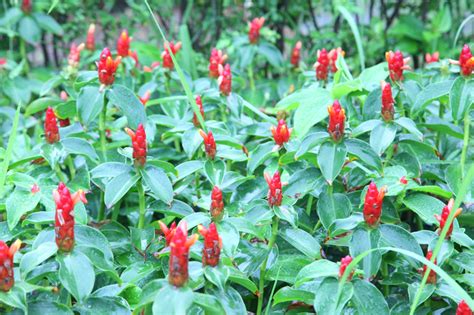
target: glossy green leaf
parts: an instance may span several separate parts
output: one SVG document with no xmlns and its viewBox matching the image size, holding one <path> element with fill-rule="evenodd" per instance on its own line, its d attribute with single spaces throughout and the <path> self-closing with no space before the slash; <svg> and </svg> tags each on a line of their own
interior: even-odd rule
<svg viewBox="0 0 474 315">
<path fill-rule="evenodd" d="M 327 141 L 321 145 L 318 155 L 318 163 L 321 171 L 324 177 L 328 182 L 331 186 L 334 180 L 339 174 L 344 164 L 347 155 L 347 151 L 346 147 L 344 143 L 335 143 L 332 141 Z"/>
</svg>

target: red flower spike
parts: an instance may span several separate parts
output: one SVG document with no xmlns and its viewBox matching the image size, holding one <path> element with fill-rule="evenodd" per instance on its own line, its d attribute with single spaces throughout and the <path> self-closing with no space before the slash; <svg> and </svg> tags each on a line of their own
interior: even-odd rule
<svg viewBox="0 0 474 315">
<path fill-rule="evenodd" d="M 148 89 L 143 96 L 139 97 L 140 100 L 143 105 L 145 106 L 146 104 L 149 100 L 151 96 L 151 93 Z"/>
<path fill-rule="evenodd" d="M 60 138 L 56 115 L 51 107 L 48 107 L 47 111 L 46 112 L 44 124 L 45 136 L 47 142 L 51 144 L 58 142 Z"/>
<path fill-rule="evenodd" d="M 266 181 L 269 187 L 267 198 L 268 200 L 268 204 L 271 206 L 280 206 L 282 202 L 282 187 L 280 175 L 278 171 L 276 171 L 273 176 L 274 177 L 270 177 L 270 175 L 266 173 L 264 175 Z"/>
<path fill-rule="evenodd" d="M 80 201 L 87 203 L 84 192 L 80 190 L 71 195 L 69 190 L 64 183 L 61 182 L 58 186 L 57 190 L 53 190 L 53 198 L 56 204 L 55 223 L 56 244 L 57 244 L 59 250 L 63 252 L 71 252 L 74 246 L 74 227 L 75 223 L 74 216 L 74 206 Z"/>
<path fill-rule="evenodd" d="M 80 60 L 80 53 L 84 48 L 85 47 L 84 43 L 81 43 L 81 44 L 77 46 L 75 43 L 72 43 L 70 47 L 70 50 L 68 58 L 68 64 L 72 67 L 77 68 L 79 64 Z"/>
<path fill-rule="evenodd" d="M 314 66 L 316 73 L 316 78 L 323 81 L 327 80 L 329 63 L 330 63 L 329 58 L 327 51 L 323 48 L 322 50 L 318 50 L 317 55 L 317 61 L 314 65 Z"/>
<path fill-rule="evenodd" d="M 345 125 L 345 110 L 341 106 L 338 100 L 335 100 L 332 106 L 328 107 L 329 118 L 328 131 L 334 141 L 338 142 L 342 139 L 344 135 Z"/>
<path fill-rule="evenodd" d="M 208 158 L 212 160 L 215 158 L 216 152 L 216 144 L 212 133 L 210 130 L 207 135 L 203 130 L 199 130 L 199 132 L 202 137 L 204 141 L 205 151 Z"/>
<path fill-rule="evenodd" d="M 339 270 L 339 278 L 343 278 L 342 277 L 347 267 L 352 261 L 352 257 L 348 255 L 341 259 L 341 262 Z M 352 278 L 354 273 L 354 269 L 349 275 L 347 279 L 347 281 L 351 281 Z"/>
<path fill-rule="evenodd" d="M 210 212 L 213 219 L 219 219 L 223 216 L 224 205 L 222 191 L 217 187 L 219 186 L 214 186 L 214 187 L 211 193 L 211 199 Z"/>
<path fill-rule="evenodd" d="M 126 57 L 130 55 L 130 43 L 132 39 L 133 38 L 129 37 L 128 32 L 127 30 L 123 30 L 120 36 L 117 41 L 117 54 L 122 57 Z"/>
<path fill-rule="evenodd" d="M 174 222 L 173 221 L 169 228 L 161 221 L 157 222 L 159 223 L 160 228 L 163 233 L 165 237 L 166 242 L 166 246 L 169 246 L 174 235 L 176 231 L 176 223 Z"/>
<path fill-rule="evenodd" d="M 147 148 L 146 135 L 145 130 L 142 124 L 139 124 L 137 130 L 135 132 L 128 128 L 125 128 L 125 130 L 130 137 L 131 137 L 133 150 L 133 156 L 136 166 L 144 166 L 146 162 Z"/>
<path fill-rule="evenodd" d="M 386 187 L 385 186 L 378 190 L 376 184 L 373 182 L 371 182 L 368 187 L 367 193 L 366 193 L 364 205 L 363 210 L 364 220 L 371 228 L 379 224 L 381 215 L 383 199 L 386 191 Z"/>
<path fill-rule="evenodd" d="M 251 44 L 255 44 L 258 42 L 260 35 L 260 29 L 263 27 L 265 20 L 264 16 L 259 18 L 255 18 L 250 22 L 248 23 L 249 27 L 248 35 L 249 41 Z"/>
<path fill-rule="evenodd" d="M 165 48 L 161 55 L 163 63 L 163 67 L 171 70 L 174 68 L 174 64 L 171 56 L 169 50 L 176 56 L 176 55 L 181 48 L 182 45 L 180 41 L 175 44 L 173 42 L 169 42 L 169 46 L 165 44 Z"/>
<path fill-rule="evenodd" d="M 454 204 L 454 199 L 450 199 L 448 203 L 442 210 L 441 216 L 440 216 L 436 214 L 435 217 L 438 221 L 440 225 L 439 229 L 438 230 L 438 234 L 441 234 L 441 232 L 445 226 L 448 218 L 452 210 L 452 208 Z M 453 221 L 449 227 L 446 235 L 446 239 L 449 239 L 452 233 L 453 229 Z M 458 208 L 454 214 L 454 218 L 455 218 L 460 215 L 460 214 L 462 210 L 461 208 Z"/>
<path fill-rule="evenodd" d="M 405 176 L 402 176 L 400 179 L 400 183 L 404 185 L 408 184 L 408 181 Z"/>
<path fill-rule="evenodd" d="M 291 135 L 292 129 L 288 129 L 285 120 L 281 119 L 280 121 L 279 119 L 278 125 L 276 128 L 273 126 L 271 127 L 271 131 L 275 142 L 278 146 L 282 146 L 284 143 L 288 142 Z"/>
<path fill-rule="evenodd" d="M 197 106 L 199 107 L 200 113 L 203 119 L 204 119 L 204 110 L 201 97 L 200 95 L 197 95 L 195 99 Z M 199 127 L 200 124 L 197 116 L 196 113 L 193 112 L 193 123 L 195 127 Z"/>
<path fill-rule="evenodd" d="M 434 52 L 433 54 L 427 53 L 425 55 L 425 60 L 426 64 L 437 62 L 439 61 L 439 52 Z"/>
<path fill-rule="evenodd" d="M 386 61 L 388 62 L 388 66 L 391 80 L 394 82 L 397 81 L 402 81 L 403 79 L 403 70 L 407 70 L 411 69 L 408 65 L 409 58 L 403 58 L 403 54 L 399 51 L 394 52 L 390 51 L 385 53 Z"/>
<path fill-rule="evenodd" d="M 0 240 L 0 290 L 4 292 L 8 292 L 12 288 L 14 284 L 14 261 L 13 263 L 14 254 L 17 252 L 21 245 L 21 240 L 16 240 L 10 247 L 4 242 Z"/>
<path fill-rule="evenodd" d="M 170 245 L 169 273 L 168 278 L 170 284 L 177 287 L 181 287 L 187 282 L 188 278 L 188 261 L 189 251 L 190 247 L 194 244 L 199 235 L 195 234 L 188 238 L 187 235 L 187 225 L 185 221 L 182 221 L 177 228 L 171 240 Z"/>
<path fill-rule="evenodd" d="M 302 47 L 302 42 L 300 41 L 298 41 L 293 49 L 291 56 L 291 60 L 290 61 L 293 66 L 293 67 L 297 68 L 299 66 L 301 49 Z"/>
<path fill-rule="evenodd" d="M 389 122 L 393 120 L 395 111 L 394 108 L 394 104 L 395 102 L 392 95 L 392 89 L 390 84 L 384 81 L 381 81 L 382 97 L 382 104 L 381 113 L 382 117 L 385 121 Z"/>
<path fill-rule="evenodd" d="M 90 24 L 87 34 L 86 39 L 86 49 L 90 51 L 94 51 L 95 49 L 95 24 Z"/>
<path fill-rule="evenodd" d="M 474 58 L 472 55 L 470 48 L 466 43 L 463 47 L 459 56 L 459 60 L 458 61 L 452 60 L 449 61 L 453 64 L 456 64 L 460 66 L 460 71 L 463 76 L 470 76 L 474 70 Z"/>
<path fill-rule="evenodd" d="M 151 72 L 160 65 L 160 62 L 158 61 L 156 61 L 152 63 L 150 67 L 148 66 L 144 66 L 143 68 L 144 72 Z"/>
<path fill-rule="evenodd" d="M 473 315 L 473 313 L 468 304 L 463 300 L 461 300 L 458 305 L 456 312 L 456 315 Z"/>
<path fill-rule="evenodd" d="M 219 72 L 218 83 L 221 94 L 227 96 L 231 93 L 232 89 L 232 75 L 231 71 L 230 66 L 229 64 L 224 65 L 226 66 L 219 65 Z"/>
<path fill-rule="evenodd" d="M 427 283 L 436 284 L 437 280 L 436 273 L 434 270 L 430 270 L 430 272 L 427 279 Z M 433 254 L 432 251 L 428 251 L 426 257 L 426 259 L 430 261 L 432 257 Z M 422 273 L 423 277 L 426 272 L 428 267 L 425 265 L 424 265 L 422 271 Z M 436 259 L 432 262 L 436 265 L 437 264 L 437 260 Z"/>
<path fill-rule="evenodd" d="M 204 266 L 210 266 L 214 267 L 218 265 L 220 256 L 220 252 L 222 248 L 222 240 L 218 234 L 216 226 L 214 222 L 212 222 L 207 229 L 200 225 L 198 226 L 198 230 L 200 234 L 204 237 L 204 246 L 202 252 L 202 262 Z"/>
<path fill-rule="evenodd" d="M 99 80 L 102 84 L 107 86 L 113 84 L 115 79 L 115 75 L 117 68 L 121 61 L 121 57 L 119 55 L 114 61 L 109 49 L 105 47 L 100 56 L 99 62 L 97 63 L 98 67 L 98 72 Z"/>
<path fill-rule="evenodd" d="M 25 14 L 29 14 L 31 12 L 32 8 L 32 1 L 30 0 L 23 0 L 22 2 L 21 9 Z"/>
<path fill-rule="evenodd" d="M 208 66 L 209 72 L 209 77 L 214 78 L 218 78 L 219 76 L 219 65 L 223 65 L 224 63 L 227 59 L 227 55 L 222 53 L 222 51 L 215 48 L 213 48 L 211 52 L 210 58 L 209 61 L 209 68 Z"/>
<path fill-rule="evenodd" d="M 333 73 L 337 72 L 338 68 L 337 70 L 336 62 L 339 55 L 344 56 L 345 56 L 345 52 L 341 47 L 337 47 L 339 48 L 333 49 L 328 53 L 329 62 L 329 66 L 331 70 Z"/>
</svg>

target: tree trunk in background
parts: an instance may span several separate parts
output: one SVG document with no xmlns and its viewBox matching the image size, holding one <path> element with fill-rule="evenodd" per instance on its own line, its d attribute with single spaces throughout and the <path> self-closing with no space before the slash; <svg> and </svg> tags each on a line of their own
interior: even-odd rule
<svg viewBox="0 0 474 315">
<path fill-rule="evenodd" d="M 279 22 L 276 26 L 277 31 L 280 36 L 277 41 L 277 46 L 282 53 L 284 53 L 284 33 L 285 23 L 284 18 L 283 20 Z M 279 0 L 277 6 L 277 11 L 280 12 L 285 12 L 287 8 L 288 2 L 288 0 Z"/>
</svg>

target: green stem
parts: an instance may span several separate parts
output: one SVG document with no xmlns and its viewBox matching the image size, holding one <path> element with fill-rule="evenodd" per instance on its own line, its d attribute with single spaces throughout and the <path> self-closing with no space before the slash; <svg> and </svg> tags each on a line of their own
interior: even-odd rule
<svg viewBox="0 0 474 315">
<path fill-rule="evenodd" d="M 65 178 L 59 165 L 58 163 L 55 167 L 55 171 L 60 181 L 64 183 L 66 182 L 66 178 Z"/>
<path fill-rule="evenodd" d="M 461 167 L 462 177 L 464 178 L 465 163 L 466 159 L 470 133 L 470 113 L 469 109 L 467 109 L 465 114 L 464 121 L 464 133 L 463 146 L 461 156 Z"/>
<path fill-rule="evenodd" d="M 436 136 L 436 148 L 439 152 L 440 143 L 441 139 L 441 132 L 439 131 L 437 131 Z M 439 108 L 439 115 L 438 113 L 439 118 L 443 118 L 444 114 L 444 110 L 445 110 L 443 101 L 442 103 L 441 101 Z"/>
<path fill-rule="evenodd" d="M 252 64 L 251 62 L 248 66 L 247 71 L 248 69 L 249 82 L 250 88 L 253 92 L 255 90 L 255 86 L 253 70 Z"/>
<path fill-rule="evenodd" d="M 271 237 L 268 244 L 268 250 L 269 248 L 268 254 L 263 262 L 261 266 L 260 272 L 259 287 L 259 291 L 257 311 L 256 315 L 261 315 L 262 311 L 264 294 L 264 285 L 266 269 L 269 256 L 274 245 L 278 234 L 278 227 L 279 219 L 275 214 L 272 220 L 272 232 Z"/>
<path fill-rule="evenodd" d="M 98 213 L 97 222 L 100 222 L 104 220 L 105 216 L 105 195 L 104 191 L 101 191 L 100 198 L 100 202 L 99 209 Z"/>
<path fill-rule="evenodd" d="M 107 105 L 105 102 L 99 118 L 99 129 L 100 139 L 101 149 L 104 161 L 107 161 L 107 157 L 106 150 L 107 152 L 106 145 L 106 121 Z"/>
<path fill-rule="evenodd" d="M 71 179 L 74 178 L 76 173 L 73 161 L 71 157 L 72 156 L 68 156 L 66 160 L 67 165 L 69 170 Z"/>
<path fill-rule="evenodd" d="M 140 229 L 144 228 L 145 222 L 145 196 L 143 187 L 141 179 L 137 182 L 137 188 L 139 200 L 139 215 L 138 228 Z"/>
<path fill-rule="evenodd" d="M 385 280 L 388 276 L 388 265 L 386 261 L 384 261 L 382 262 L 381 271 L 382 275 Z M 383 287 L 385 297 L 389 295 L 389 289 L 388 285 L 384 284 Z"/>
<path fill-rule="evenodd" d="M 306 212 L 309 217 L 311 213 L 311 211 L 312 205 L 314 196 L 310 194 L 307 202 L 306 208 Z"/>
<path fill-rule="evenodd" d="M 26 50 L 26 44 L 25 40 L 21 39 L 20 40 L 20 53 L 22 58 L 25 62 L 24 69 L 24 73 L 28 73 L 29 71 L 29 67 L 27 55 Z"/>
<path fill-rule="evenodd" d="M 120 214 L 120 209 L 122 201 L 122 199 L 117 202 L 117 203 L 114 207 L 112 214 L 112 219 L 113 221 L 117 221 L 118 220 L 119 212 Z"/>
</svg>

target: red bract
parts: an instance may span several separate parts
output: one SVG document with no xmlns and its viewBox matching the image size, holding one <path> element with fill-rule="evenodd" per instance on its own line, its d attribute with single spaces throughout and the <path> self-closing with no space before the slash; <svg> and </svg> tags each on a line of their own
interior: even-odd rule
<svg viewBox="0 0 474 315">
<path fill-rule="evenodd" d="M 151 93 L 148 89 L 144 94 L 143 96 L 139 97 L 140 100 L 143 105 L 145 106 L 146 104 L 149 100 L 151 96 Z"/>
<path fill-rule="evenodd" d="M 439 52 L 434 52 L 433 54 L 427 53 L 425 55 L 425 61 L 427 64 L 437 62 L 439 61 Z"/>
<path fill-rule="evenodd" d="M 30 0 L 22 0 L 21 10 L 26 14 L 29 14 L 31 12 L 32 8 L 32 1 Z"/>
<path fill-rule="evenodd" d="M 57 189 L 53 191 L 53 198 L 56 204 L 55 225 L 56 243 L 60 251 L 65 252 L 71 252 L 74 246 L 74 226 L 75 222 L 74 217 L 74 206 L 80 201 L 87 203 L 84 192 L 80 190 L 71 195 L 69 190 L 64 183 L 60 182 Z"/>
<path fill-rule="evenodd" d="M 264 177 L 269 187 L 267 198 L 268 200 L 268 204 L 271 206 L 280 206 L 282 201 L 282 187 L 280 175 L 278 171 L 277 170 L 271 178 L 269 174 L 265 173 Z"/>
<path fill-rule="evenodd" d="M 367 224 L 372 227 L 378 225 L 381 216 L 383 199 L 386 191 L 386 187 L 382 187 L 379 192 L 375 183 L 371 182 L 368 187 L 368 189 L 366 193 L 364 205 L 363 209 L 363 213 L 364 219 Z"/>
<path fill-rule="evenodd" d="M 216 144 L 212 133 L 210 130 L 207 135 L 203 130 L 200 130 L 199 132 L 202 137 L 204 141 L 205 151 L 208 158 L 212 160 L 215 158 L 216 152 Z"/>
<path fill-rule="evenodd" d="M 120 36 L 117 41 L 117 54 L 122 57 L 126 57 L 130 55 L 130 43 L 132 39 L 132 38 L 129 37 L 128 32 L 127 30 L 123 30 Z"/>
<path fill-rule="evenodd" d="M 329 57 L 327 51 L 323 48 L 322 50 L 318 50 L 317 53 L 317 61 L 314 65 L 314 68 L 316 72 L 316 78 L 323 81 L 327 80 L 328 71 L 329 63 Z"/>
<path fill-rule="evenodd" d="M 436 278 L 436 273 L 434 270 L 430 270 L 430 272 L 427 279 L 427 283 L 434 284 L 436 284 L 437 276 Z M 428 251 L 426 257 L 427 260 L 431 260 L 433 254 L 432 251 Z M 422 275 L 424 276 L 426 272 L 428 267 L 425 265 L 424 264 L 422 271 Z M 437 264 L 437 260 L 436 259 L 432 262 L 436 265 Z"/>
<path fill-rule="evenodd" d="M 0 290 L 4 292 L 8 292 L 12 288 L 14 284 L 14 265 L 13 261 L 14 255 L 17 252 L 21 245 L 21 240 L 16 240 L 10 247 L 4 242 L 0 240 Z"/>
<path fill-rule="evenodd" d="M 176 56 L 177 53 L 180 49 L 182 45 L 180 41 L 175 44 L 173 42 L 169 42 L 169 46 L 165 44 L 165 48 L 161 55 L 163 63 L 163 67 L 171 70 L 172 69 L 174 68 L 174 64 L 171 56 L 169 50 Z"/>
<path fill-rule="evenodd" d="M 220 256 L 220 252 L 222 247 L 222 241 L 217 231 L 216 225 L 213 221 L 206 230 L 202 225 L 197 226 L 200 234 L 204 237 L 204 246 L 202 252 L 202 262 L 204 266 L 208 265 L 213 267 L 218 265 Z"/>
<path fill-rule="evenodd" d="M 195 99 L 196 103 L 196 104 L 199 108 L 200 113 L 203 119 L 204 119 L 204 111 L 201 96 L 199 95 L 197 95 Z M 193 113 L 193 123 L 195 127 L 198 127 L 200 124 L 197 116 L 196 113 Z"/>
<path fill-rule="evenodd" d="M 402 176 L 399 181 L 400 181 L 400 183 L 404 185 L 408 184 L 408 181 L 405 176 Z"/>
<path fill-rule="evenodd" d="M 160 65 L 160 62 L 158 61 L 156 61 L 152 63 L 150 67 L 148 66 L 144 66 L 143 68 L 144 72 L 151 72 Z"/>
<path fill-rule="evenodd" d="M 288 142 L 292 131 L 292 129 L 288 129 L 285 120 L 281 119 L 280 121 L 279 119 L 278 125 L 276 128 L 272 125 L 271 130 L 275 143 L 281 147 L 284 143 Z"/>
<path fill-rule="evenodd" d="M 7 62 L 7 59 L 3 58 L 0 58 L 0 67 L 4 66 Z"/>
<path fill-rule="evenodd" d="M 293 49 L 291 56 L 291 64 L 296 68 L 299 66 L 301 49 L 302 47 L 302 42 L 300 41 L 298 41 Z"/>
<path fill-rule="evenodd" d="M 352 261 L 352 257 L 348 255 L 341 259 L 341 262 L 339 270 L 339 277 L 340 279 L 343 275 L 347 267 Z M 352 279 L 354 272 L 354 270 L 352 270 L 347 279 L 347 281 L 350 281 Z"/>
<path fill-rule="evenodd" d="M 96 50 L 95 49 L 95 24 L 90 24 L 87 34 L 86 39 L 86 49 L 92 51 Z"/>
<path fill-rule="evenodd" d="M 145 165 L 146 161 L 147 149 L 146 135 L 145 130 L 142 124 L 139 124 L 137 130 L 135 132 L 128 128 L 125 128 L 125 130 L 130 137 L 131 137 L 133 150 L 133 156 L 136 166 L 141 166 Z"/>
<path fill-rule="evenodd" d="M 181 287 L 187 282 L 188 278 L 188 261 L 189 251 L 190 247 L 194 244 L 198 237 L 199 236 L 195 234 L 188 238 L 187 235 L 187 225 L 185 221 L 182 221 L 177 228 L 171 240 L 170 245 L 169 273 L 168 278 L 170 284 L 177 287 Z"/>
<path fill-rule="evenodd" d="M 344 56 L 345 54 L 344 49 L 343 51 L 341 47 L 339 47 L 335 49 L 330 49 L 332 50 L 328 53 L 329 63 L 330 68 L 333 73 L 337 72 L 338 68 L 337 70 L 336 62 L 339 55 Z"/>
<path fill-rule="evenodd" d="M 385 54 L 388 65 L 391 80 L 395 82 L 396 81 L 402 81 L 403 79 L 403 70 L 407 70 L 411 68 L 407 65 L 409 58 L 403 58 L 403 54 L 399 51 L 394 52 L 390 51 Z"/>
<path fill-rule="evenodd" d="M 222 51 L 215 48 L 213 48 L 211 52 L 211 53 L 209 61 L 209 68 L 208 66 L 209 72 L 209 76 L 212 78 L 218 78 L 219 76 L 219 65 L 223 65 L 224 63 L 227 59 L 227 55 L 222 53 Z"/>
<path fill-rule="evenodd" d="M 135 62 L 135 67 L 138 68 L 140 67 L 139 58 L 138 60 L 138 55 L 137 51 L 131 51 L 130 50 L 129 55 Z"/>
<path fill-rule="evenodd" d="M 473 313 L 468 304 L 463 300 L 462 299 L 458 305 L 456 312 L 456 315 L 473 315 Z"/>
<path fill-rule="evenodd" d="M 345 110 L 341 106 L 338 100 L 335 100 L 332 106 L 328 107 L 329 118 L 328 131 L 334 141 L 338 142 L 342 139 L 344 135 L 345 125 Z"/>
<path fill-rule="evenodd" d="M 231 71 L 230 66 L 229 64 L 224 65 L 226 66 L 219 65 L 219 72 L 218 83 L 220 91 L 223 95 L 227 96 L 231 93 L 232 89 L 232 75 Z"/>
<path fill-rule="evenodd" d="M 174 222 L 173 221 L 169 228 L 161 221 L 157 222 L 159 223 L 160 228 L 163 233 L 165 237 L 166 242 L 166 246 L 169 246 L 174 235 L 176 231 L 176 223 Z"/>
<path fill-rule="evenodd" d="M 220 190 L 218 186 L 214 186 L 214 187 L 211 193 L 211 199 L 210 212 L 213 219 L 219 219 L 222 217 L 224 206 L 222 191 Z"/>
<path fill-rule="evenodd" d="M 452 208 L 454 204 L 454 199 L 450 199 L 448 203 L 442 210 L 441 216 L 435 214 L 435 217 L 438 221 L 440 225 L 439 230 L 438 228 L 438 233 L 441 234 L 441 232 L 445 226 L 448 218 L 452 210 Z M 453 221 L 449 227 L 446 235 L 446 239 L 449 239 L 452 233 L 453 229 Z M 454 215 L 454 219 L 455 218 L 460 215 L 460 214 L 462 210 L 460 207 L 459 209 L 457 209 Z"/>
<path fill-rule="evenodd" d="M 115 75 L 117 68 L 121 61 L 121 57 L 119 56 L 113 61 L 112 56 L 108 48 L 104 48 L 100 56 L 98 64 L 98 71 L 99 81 L 103 84 L 107 86 L 113 84 L 115 79 Z"/>
<path fill-rule="evenodd" d="M 470 48 L 466 43 L 463 47 L 459 56 L 459 60 L 458 61 L 454 60 L 449 61 L 453 64 L 459 65 L 461 74 L 464 76 L 470 76 L 474 70 L 474 58 L 472 55 Z"/>
<path fill-rule="evenodd" d="M 78 46 L 74 43 L 72 43 L 70 47 L 70 50 L 68 58 L 68 64 L 72 67 L 77 68 L 79 64 L 80 60 L 80 52 L 84 49 L 85 45 L 82 43 L 79 45 Z"/>
<path fill-rule="evenodd" d="M 58 142 L 60 138 L 59 131 L 57 123 L 57 119 L 53 109 L 50 106 L 46 111 L 45 119 L 44 123 L 45 137 L 47 142 L 51 144 Z"/>
<path fill-rule="evenodd" d="M 383 119 L 388 122 L 393 120 L 395 111 L 394 108 L 394 102 L 395 102 L 392 95 L 392 89 L 390 84 L 384 81 L 381 81 L 382 97 L 382 105 L 381 114 Z"/>
<path fill-rule="evenodd" d="M 249 27 L 248 35 L 249 41 L 251 44 L 255 44 L 258 42 L 260 35 L 260 30 L 264 24 L 265 20 L 264 16 L 259 18 L 255 18 L 250 22 L 248 23 Z"/>
</svg>

